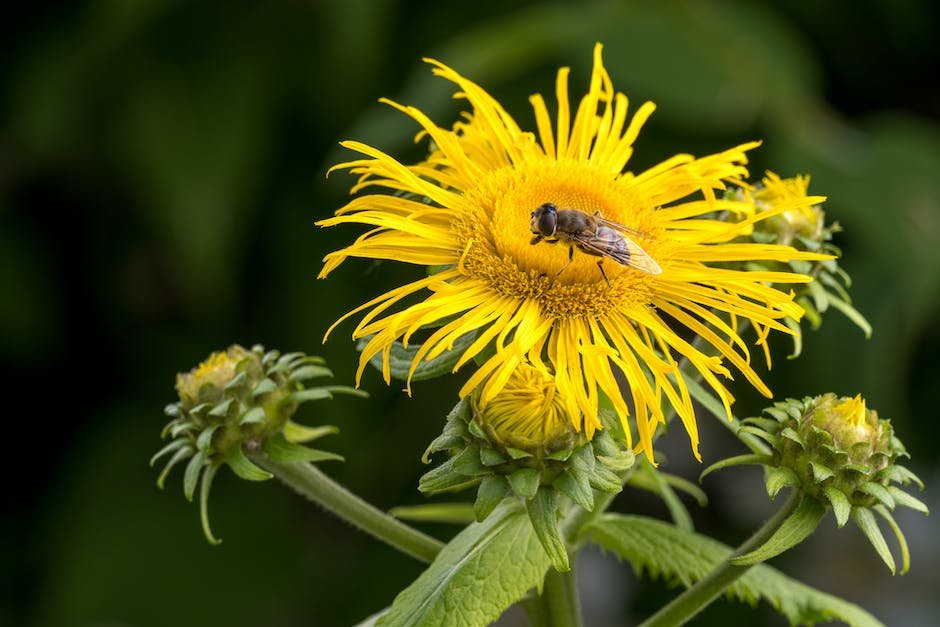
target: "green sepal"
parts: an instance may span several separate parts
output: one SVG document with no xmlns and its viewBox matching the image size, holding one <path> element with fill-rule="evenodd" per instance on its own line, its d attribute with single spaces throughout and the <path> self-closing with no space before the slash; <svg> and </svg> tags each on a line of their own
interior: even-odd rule
<svg viewBox="0 0 940 627">
<path fill-rule="evenodd" d="M 208 412 L 208 415 L 217 418 L 224 418 L 228 416 L 231 410 L 233 403 L 236 403 L 235 399 L 229 398 L 219 403 Z"/>
<path fill-rule="evenodd" d="M 731 558 L 730 563 L 737 565 L 750 565 L 759 563 L 776 556 L 791 548 L 805 539 L 815 530 L 826 511 L 825 507 L 815 499 L 804 495 L 799 505 L 764 544 L 752 551 L 743 555 Z"/>
<path fill-rule="evenodd" d="M 261 448 L 270 460 L 282 463 L 300 462 L 344 461 L 343 457 L 334 453 L 310 448 L 288 440 L 281 434 L 275 434 L 264 440 Z"/>
<path fill-rule="evenodd" d="M 910 554 L 906 539 L 897 523 L 889 511 L 884 506 L 876 505 L 873 509 L 881 516 L 883 517 L 894 533 L 898 541 L 901 554 L 901 568 L 899 574 L 903 575 L 909 570 L 910 564 Z"/>
<path fill-rule="evenodd" d="M 206 462 L 206 454 L 202 451 L 198 451 L 189 461 L 184 472 L 183 487 L 185 496 L 188 501 L 192 502 L 200 475 L 200 471 Z"/>
<path fill-rule="evenodd" d="M 164 489 L 165 480 L 171 471 L 178 463 L 194 454 L 197 451 L 191 446 L 186 446 L 176 451 L 176 452 L 165 465 L 164 468 L 158 477 L 156 483 L 159 489 Z"/>
<path fill-rule="evenodd" d="M 248 411 L 240 418 L 239 423 L 240 425 L 255 424 L 259 424 L 264 422 L 266 418 L 266 413 L 263 407 L 257 406 Z"/>
<path fill-rule="evenodd" d="M 254 401 L 260 396 L 271 393 L 277 390 L 278 388 L 277 384 L 269 378 L 265 378 L 258 382 L 253 389 L 251 393 L 251 397 Z"/>
<path fill-rule="evenodd" d="M 237 374 L 229 383 L 224 386 L 223 390 L 226 392 L 232 392 L 242 388 L 247 384 L 248 376 L 246 372 L 242 371 Z"/>
<path fill-rule="evenodd" d="M 798 488 L 800 484 L 799 478 L 793 470 L 787 467 L 773 467 L 767 469 L 765 480 L 765 485 L 768 496 L 773 499 L 782 488 L 789 486 Z"/>
<path fill-rule="evenodd" d="M 217 545 L 221 543 L 221 539 L 216 538 L 212 533 L 209 521 L 208 510 L 208 501 L 212 483 L 219 466 L 214 464 L 206 465 L 205 471 L 202 474 L 202 481 L 199 504 L 200 508 L 200 518 L 203 532 L 207 541 L 212 545 Z"/>
<path fill-rule="evenodd" d="M 506 451 L 513 460 L 517 460 L 531 458 L 533 457 L 532 453 L 524 450 L 508 446 L 504 448 Z"/>
<path fill-rule="evenodd" d="M 699 477 L 699 483 L 708 475 L 715 471 L 735 466 L 756 464 L 765 465 L 771 464 L 773 460 L 773 456 L 753 453 L 751 454 L 745 454 L 726 458 L 712 464 L 702 471 Z"/>
<path fill-rule="evenodd" d="M 545 459 L 549 459 L 555 461 L 563 462 L 568 460 L 571 456 L 573 452 L 572 449 L 564 449 L 558 450 L 546 455 L 545 454 Z"/>
<path fill-rule="evenodd" d="M 801 449 L 805 449 L 806 446 L 799 434 L 795 430 L 790 427 L 786 427 L 780 431 L 780 436 L 789 440 L 800 446 Z"/>
<path fill-rule="evenodd" d="M 430 464 L 430 457 L 433 453 L 457 447 L 463 444 L 468 435 L 468 427 L 465 417 L 470 411 L 469 401 L 465 398 L 460 400 L 451 411 L 448 416 L 441 434 L 432 441 L 424 452 L 421 458 L 423 463 Z"/>
<path fill-rule="evenodd" d="M 893 498 L 896 504 L 921 512 L 925 514 L 929 514 L 929 510 L 925 503 L 895 486 L 888 486 L 887 489 Z"/>
<path fill-rule="evenodd" d="M 469 445 L 456 456 L 453 460 L 453 468 L 455 472 L 465 476 L 474 477 L 492 472 L 482 463 L 480 449 L 477 445 Z"/>
<path fill-rule="evenodd" d="M 509 484 L 514 492 L 518 495 L 526 499 L 531 499 L 535 497 L 539 487 L 540 475 L 538 470 L 531 468 L 521 468 L 514 471 L 507 476 Z"/>
<path fill-rule="evenodd" d="M 486 432 L 477 420 L 472 420 L 467 424 L 467 428 L 470 434 L 479 439 L 484 440 L 488 440 L 489 438 Z"/>
<path fill-rule="evenodd" d="M 612 471 L 617 472 L 622 472 L 627 470 L 635 464 L 636 460 L 635 454 L 631 451 L 624 451 L 619 454 L 610 456 L 597 454 L 595 459 Z"/>
<path fill-rule="evenodd" d="M 589 476 L 590 484 L 594 489 L 610 493 L 619 493 L 622 489 L 623 481 L 619 475 L 605 467 L 601 465 L 596 465 L 593 471 Z"/>
<path fill-rule="evenodd" d="M 434 378 L 451 373 L 465 351 L 473 342 L 476 338 L 478 332 L 472 331 L 455 340 L 452 348 L 431 359 L 426 359 L 416 365 L 410 379 L 412 381 L 420 381 Z M 391 377 L 403 381 L 408 380 L 408 375 L 417 352 L 421 349 L 421 344 L 413 344 L 406 347 L 400 342 L 396 342 L 391 345 L 389 353 L 389 373 Z M 370 364 L 382 373 L 384 367 L 382 351 L 370 358 Z M 357 350 L 362 350 L 372 337 L 361 338 L 357 346 Z"/>
<path fill-rule="evenodd" d="M 196 440 L 196 446 L 198 450 L 207 454 L 211 452 L 212 437 L 220 425 L 212 425 L 201 432 Z"/>
<path fill-rule="evenodd" d="M 865 494 L 869 495 L 873 497 L 882 504 L 890 509 L 894 509 L 895 505 L 895 502 L 888 490 L 882 485 L 872 482 L 867 482 L 859 486 L 858 490 Z"/>
<path fill-rule="evenodd" d="M 499 451 L 489 447 L 482 447 L 480 450 L 480 460 L 483 465 L 489 467 L 496 466 L 508 462 L 508 457 Z"/>
<path fill-rule="evenodd" d="M 339 432 L 338 428 L 331 425 L 327 425 L 316 427 L 310 427 L 288 420 L 281 431 L 287 441 L 291 442 L 300 443 L 312 441 L 326 435 L 334 434 Z"/>
<path fill-rule="evenodd" d="M 808 464 L 813 475 L 813 478 L 816 483 L 820 483 L 831 477 L 835 474 L 832 469 L 820 463 L 810 461 Z"/>
<path fill-rule="evenodd" d="M 567 464 L 568 467 L 586 473 L 591 473 L 596 465 L 596 461 L 593 448 L 588 444 L 576 450 L 571 456 Z"/>
<path fill-rule="evenodd" d="M 881 481 L 887 480 L 894 482 L 901 483 L 905 485 L 914 482 L 922 491 L 924 488 L 924 484 L 915 474 L 905 467 L 896 464 L 892 464 L 883 469 L 876 474 L 874 478 Z"/>
<path fill-rule="evenodd" d="M 749 425 L 744 425 L 737 430 L 737 434 L 739 438 L 742 434 L 750 434 L 755 436 L 764 441 L 772 447 L 777 448 L 779 443 L 779 439 L 778 437 L 755 426 Z"/>
<path fill-rule="evenodd" d="M 419 522 L 430 522 L 466 525 L 474 520 L 473 506 L 468 503 L 434 503 L 411 506 L 399 506 L 389 510 L 389 514 L 397 519 Z"/>
<path fill-rule="evenodd" d="M 240 446 L 235 446 L 226 457 L 225 461 L 237 476 L 243 479 L 251 481 L 263 481 L 272 478 L 274 474 L 260 468 L 249 460 L 245 455 Z"/>
<path fill-rule="evenodd" d="M 852 518 L 856 525 L 865 535 L 877 553 L 888 567 L 893 574 L 897 573 L 894 559 L 872 513 L 869 509 L 861 507 L 854 507 L 852 511 Z"/>
<path fill-rule="evenodd" d="M 307 365 L 296 369 L 288 376 L 288 381 L 292 383 L 305 381 L 310 379 L 324 377 L 334 377 L 332 370 L 326 367 L 318 365 Z"/>
<path fill-rule="evenodd" d="M 567 550 L 559 532 L 558 521 L 557 492 L 551 487 L 544 486 L 539 488 L 534 498 L 526 501 L 526 508 L 535 533 L 552 562 L 553 566 L 560 572 L 567 572 L 571 570 Z"/>
<path fill-rule="evenodd" d="M 840 490 L 834 487 L 829 486 L 822 489 L 832 507 L 838 527 L 842 528 L 848 520 L 851 510 L 851 505 L 846 495 Z"/>
<path fill-rule="evenodd" d="M 149 462 L 149 466 L 153 467 L 156 462 L 162 457 L 176 450 L 189 444 L 188 440 L 182 439 L 177 439 L 172 441 L 159 450 L 157 453 L 152 456 Z"/>
<path fill-rule="evenodd" d="M 454 457 L 445 462 L 426 473 L 420 478 L 418 489 L 423 493 L 430 494 L 447 491 L 457 491 L 475 484 L 478 480 L 468 478 L 455 472 L 453 468 Z"/>
<path fill-rule="evenodd" d="M 594 507 L 594 493 L 590 484 L 589 475 L 582 471 L 573 468 L 559 474 L 552 483 L 557 489 L 569 497 L 582 508 L 588 511 L 593 511 Z"/>
<path fill-rule="evenodd" d="M 473 506 L 474 517 L 477 522 L 483 522 L 492 512 L 511 492 L 509 484 L 506 478 L 500 475 L 487 475 L 481 482 L 477 492 L 477 496 Z"/>
</svg>

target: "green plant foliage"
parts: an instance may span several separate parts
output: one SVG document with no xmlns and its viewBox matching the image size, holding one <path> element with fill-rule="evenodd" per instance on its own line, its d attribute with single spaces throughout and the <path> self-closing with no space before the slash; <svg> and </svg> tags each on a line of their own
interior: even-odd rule
<svg viewBox="0 0 940 627">
<path fill-rule="evenodd" d="M 531 588 L 539 587 L 551 561 L 536 536 L 525 510 L 514 503 L 499 507 L 482 523 L 473 523 L 460 533 L 445 547 L 427 570 L 397 596 L 390 609 L 375 624 L 384 627 L 407 625 L 433 625 L 440 626 L 485 625 L 495 620 L 511 605 L 520 599 Z"/>
<path fill-rule="evenodd" d="M 646 573 L 651 577 L 688 587 L 701 579 L 716 566 L 732 554 L 731 548 L 706 536 L 682 530 L 675 526 L 643 516 L 607 514 L 584 528 L 582 537 L 632 563 L 638 574 Z M 729 588 L 727 595 L 753 605 L 760 600 L 766 600 L 793 625 L 809 624 L 836 619 L 843 621 L 854 627 L 870 627 L 883 625 L 877 619 L 858 606 L 798 582 L 763 563 L 754 567 Z"/>
</svg>

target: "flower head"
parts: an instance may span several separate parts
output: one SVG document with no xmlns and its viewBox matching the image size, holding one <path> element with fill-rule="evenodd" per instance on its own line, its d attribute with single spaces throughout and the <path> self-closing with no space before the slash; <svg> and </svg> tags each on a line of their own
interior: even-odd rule
<svg viewBox="0 0 940 627">
<path fill-rule="evenodd" d="M 589 90 L 572 111 L 568 93 L 568 68 L 560 69 L 556 83 L 557 113 L 553 121 L 542 95 L 531 96 L 537 132 L 525 132 L 500 104 L 476 84 L 435 60 L 433 73 L 454 83 L 473 109 L 450 129 L 439 127 L 417 108 L 388 103 L 414 119 L 431 142 L 430 155 L 422 162 L 409 166 L 373 147 L 355 141 L 342 144 L 364 156 L 337 166 L 360 176 L 353 192 L 377 187 L 376 192 L 357 197 L 319 225 L 364 224 L 373 228 L 350 245 L 326 256 L 323 278 L 349 257 L 397 260 L 433 269 L 432 274 L 370 300 L 349 314 L 367 311 L 352 335 L 368 339 L 361 355 L 359 375 L 374 356 L 383 354 L 385 378 L 389 378 L 388 356 L 396 342 L 412 343 L 419 329 L 436 326 L 417 351 L 411 367 L 441 355 L 472 334 L 453 370 L 475 358 L 482 363 L 459 392 L 463 398 L 475 390 L 483 407 L 492 402 L 523 363 L 553 377 L 573 426 L 590 438 L 601 425 L 599 409 L 602 396 L 610 399 L 627 439 L 652 457 L 652 435 L 663 421 L 663 396 L 676 408 L 698 456 L 698 436 L 692 402 L 677 359 L 686 359 L 714 390 L 729 413 L 733 398 L 718 377 L 731 378 L 730 364 L 763 394 L 771 394 L 751 365 L 749 349 L 736 330 L 743 319 L 788 333 L 781 319 L 802 316 L 802 308 L 768 283 L 801 283 L 811 279 L 795 272 L 751 272 L 720 267 L 724 262 L 820 258 L 782 245 L 733 242 L 761 220 L 823 200 L 805 196 L 758 211 L 752 199 L 720 199 L 715 193 L 746 176 L 746 152 L 759 144 L 753 142 L 700 158 L 680 153 L 639 174 L 626 170 L 637 134 L 655 107 L 647 102 L 629 117 L 627 96 L 615 91 L 596 46 Z M 541 237 L 533 231 L 533 212 L 547 203 L 576 212 Z M 707 217 L 718 210 L 743 216 L 732 224 Z M 692 333 L 711 346 L 703 351 L 688 340 Z M 645 268 L 628 260 L 643 255 L 654 261 Z"/>
<path fill-rule="evenodd" d="M 170 456 L 156 483 L 161 489 L 170 471 L 180 462 L 189 459 L 184 478 L 184 495 L 192 501 L 198 482 L 202 481 L 200 504 L 204 533 L 210 542 L 217 543 L 208 525 L 207 501 L 213 477 L 221 465 L 226 464 L 239 476 L 248 480 L 265 480 L 273 475 L 253 464 L 246 454 L 260 449 L 266 457 L 275 461 L 319 461 L 342 458 L 338 455 L 305 447 L 300 444 L 337 431 L 333 426 L 309 427 L 294 422 L 292 418 L 302 402 L 329 398 L 335 393 L 363 394 L 345 386 L 306 387 L 310 380 L 333 375 L 322 359 L 298 353 L 281 354 L 277 351 L 265 351 L 260 345 L 248 350 L 236 344 L 224 351 L 215 352 L 189 372 L 177 374 L 176 386 L 180 401 L 166 406 L 165 413 L 172 418 L 163 430 L 162 437 L 172 440 L 152 458 L 151 465 L 164 456 Z"/>
<path fill-rule="evenodd" d="M 747 455 L 718 462 L 707 470 L 747 463 L 761 463 L 768 467 L 767 490 L 772 497 L 784 486 L 795 487 L 824 506 L 832 506 L 840 528 L 851 516 L 893 572 L 894 562 L 874 521 L 873 511 L 885 519 L 897 536 L 902 549 L 902 573 L 908 568 L 908 558 L 905 540 L 890 512 L 898 505 L 928 513 L 923 503 L 897 486 L 914 483 L 923 488 L 922 482 L 899 462 L 908 455 L 903 445 L 894 434 L 890 421 L 879 418 L 877 412 L 868 408 L 861 395 L 840 398 L 831 393 L 799 400 L 789 399 L 763 411 L 768 416 L 744 419 L 742 431 L 758 436 L 771 446 L 771 454 Z"/>
</svg>

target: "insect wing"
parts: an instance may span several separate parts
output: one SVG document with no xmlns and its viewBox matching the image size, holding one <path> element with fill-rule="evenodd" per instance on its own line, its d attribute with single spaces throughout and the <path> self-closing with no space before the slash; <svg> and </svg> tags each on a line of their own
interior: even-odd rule
<svg viewBox="0 0 940 627">
<path fill-rule="evenodd" d="M 638 230 L 605 218 L 596 214 L 593 217 L 599 225 L 612 229 L 633 237 L 642 239 L 647 236 L 644 233 Z"/>
<path fill-rule="evenodd" d="M 579 234 L 572 237 L 581 249 L 592 255 L 609 258 L 623 265 L 654 275 L 662 274 L 661 268 L 641 247 L 628 237 L 607 227 L 600 227 L 595 235 L 591 236 Z"/>
</svg>

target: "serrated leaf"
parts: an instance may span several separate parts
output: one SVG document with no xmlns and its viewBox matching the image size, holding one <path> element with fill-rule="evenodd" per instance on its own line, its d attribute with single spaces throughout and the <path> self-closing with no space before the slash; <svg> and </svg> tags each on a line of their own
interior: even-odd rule
<svg viewBox="0 0 940 627">
<path fill-rule="evenodd" d="M 687 587 L 700 580 L 731 555 L 733 549 L 706 536 L 679 530 L 673 525 L 646 517 L 615 514 L 606 514 L 582 529 L 580 537 L 591 541 L 631 563 L 639 574 L 646 572 L 653 578 L 659 578 L 671 583 L 680 582 Z M 884 627 L 879 621 L 860 607 L 791 579 L 766 564 L 757 564 L 727 589 L 726 595 L 752 605 L 761 600 L 767 601 L 792 624 L 812 624 L 823 621 L 840 620 L 854 627 Z"/>
<path fill-rule="evenodd" d="M 851 510 L 851 505 L 846 495 L 840 490 L 834 487 L 825 487 L 823 490 L 831 505 L 839 528 L 843 527 L 848 520 Z"/>
<path fill-rule="evenodd" d="M 541 486 L 534 497 L 526 502 L 526 508 L 536 535 L 545 551 L 550 558 L 555 569 L 560 572 L 567 572 L 571 570 L 567 549 L 559 531 L 558 522 L 557 492 L 554 488 L 547 486 Z"/>
<path fill-rule="evenodd" d="M 260 468 L 248 459 L 240 447 L 236 446 L 232 450 L 227 456 L 225 461 L 236 475 L 243 479 L 250 481 L 263 481 L 272 478 L 274 474 Z"/>
<path fill-rule="evenodd" d="M 411 377 L 411 381 L 422 381 L 451 373 L 454 367 L 465 351 L 473 342 L 476 338 L 478 332 L 474 331 L 460 337 L 455 341 L 452 349 L 446 351 L 434 358 L 424 360 L 417 365 Z M 421 344 L 413 344 L 405 347 L 399 342 L 394 342 L 391 347 L 389 355 L 389 372 L 391 377 L 403 381 L 408 380 L 408 374 L 415 356 L 420 348 Z M 384 365 L 382 353 L 380 352 L 370 359 L 370 364 L 382 373 Z M 356 349 L 361 350 L 369 340 L 368 336 L 360 341 Z"/>
<path fill-rule="evenodd" d="M 541 545 L 525 512 L 515 502 L 499 506 L 483 523 L 472 523 L 445 546 L 428 569 L 398 595 L 388 612 L 377 619 L 376 624 L 384 627 L 407 625 L 433 625 L 443 627 L 461 627 L 467 625 L 486 625 L 496 620 L 506 609 L 525 595 L 527 591 L 540 585 L 551 562 Z"/>
<path fill-rule="evenodd" d="M 430 522 L 460 524 L 464 525 L 474 521 L 473 505 L 466 503 L 435 503 L 411 506 L 399 506 L 389 510 L 389 514 L 397 519 L 419 522 Z"/>
<path fill-rule="evenodd" d="M 310 448 L 294 442 L 288 441 L 282 434 L 275 434 L 266 439 L 262 444 L 262 449 L 272 461 L 285 463 L 298 462 L 340 461 L 344 461 L 343 457 L 334 453 Z"/>
<path fill-rule="evenodd" d="M 816 499 L 804 495 L 799 505 L 782 523 L 779 527 L 765 543 L 751 552 L 732 558 L 731 563 L 739 565 L 750 565 L 765 561 L 780 554 L 798 544 L 811 535 L 818 525 L 826 510 Z"/>
<path fill-rule="evenodd" d="M 852 518 L 856 525 L 864 534 L 868 539 L 872 546 L 893 574 L 897 573 L 894 559 L 872 513 L 869 509 L 861 507 L 854 507 L 852 511 Z"/>
<path fill-rule="evenodd" d="M 487 518 L 492 512 L 505 498 L 511 494 L 510 487 L 506 478 L 500 475 L 490 475 L 483 478 L 478 489 L 477 497 L 473 506 L 473 517 L 477 522 L 481 522 Z"/>
</svg>

